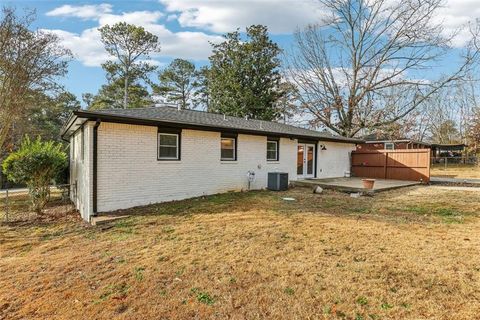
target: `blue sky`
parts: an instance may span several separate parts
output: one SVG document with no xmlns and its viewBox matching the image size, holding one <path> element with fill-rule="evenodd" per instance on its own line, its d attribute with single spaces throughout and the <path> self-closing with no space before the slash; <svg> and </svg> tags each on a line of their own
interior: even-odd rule
<svg viewBox="0 0 480 320">
<path fill-rule="evenodd" d="M 96 93 L 98 89 L 105 81 L 105 75 L 99 65 L 108 58 L 99 39 L 97 28 L 102 25 L 123 21 L 141 25 L 159 37 L 162 49 L 160 53 L 152 57 L 154 61 L 160 68 L 176 57 L 188 59 L 200 66 L 206 64 L 210 49 L 209 41 L 218 42 L 224 33 L 253 24 L 263 24 L 268 26 L 273 40 L 279 43 L 281 47 L 288 50 L 292 46 L 294 30 L 318 21 L 323 12 L 317 1 L 312 0 L 156 0 L 116 1 L 62 1 L 58 0 L 22 1 L 0 1 L 1 5 L 13 5 L 20 10 L 24 8 L 36 9 L 37 17 L 34 27 L 49 30 L 59 35 L 63 45 L 72 50 L 75 56 L 69 67 L 69 74 L 60 81 L 70 91 L 80 97 L 84 92 Z M 480 16 L 479 0 L 447 0 L 444 9 L 439 12 L 438 19 L 443 20 L 447 33 Z M 447 70 L 453 65 L 449 62 L 457 57 L 453 54 L 440 64 L 442 69 Z M 464 35 L 460 34 L 455 45 L 460 48 L 464 42 Z"/>
</svg>

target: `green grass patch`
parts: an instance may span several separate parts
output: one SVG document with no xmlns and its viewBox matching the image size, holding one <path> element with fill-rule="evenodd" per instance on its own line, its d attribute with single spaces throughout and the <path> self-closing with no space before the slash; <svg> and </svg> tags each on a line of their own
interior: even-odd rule
<svg viewBox="0 0 480 320">
<path fill-rule="evenodd" d="M 286 294 L 291 296 L 295 294 L 295 290 L 294 289 L 290 287 L 286 287 L 284 290 L 284 294 L 285 292 Z"/>
<path fill-rule="evenodd" d="M 368 304 L 368 299 L 366 297 L 362 296 L 361 296 L 357 298 L 356 303 L 360 305 L 364 306 Z"/>
<path fill-rule="evenodd" d="M 192 288 L 191 291 L 195 295 L 198 302 L 208 305 L 213 305 L 215 302 L 215 300 L 209 293 L 202 291 L 198 288 Z"/>
<path fill-rule="evenodd" d="M 421 206 L 408 206 L 403 209 L 402 208 L 398 210 L 404 210 L 407 212 L 409 212 L 424 215 L 430 213 L 430 211 L 428 208 Z"/>
<path fill-rule="evenodd" d="M 144 273 L 145 269 L 144 267 L 136 267 L 134 270 L 134 276 L 137 281 L 143 281 L 144 277 Z"/>
<path fill-rule="evenodd" d="M 440 216 L 447 217 L 457 216 L 460 215 L 458 212 L 450 208 L 439 208 L 434 211 L 435 214 Z"/>
<path fill-rule="evenodd" d="M 381 304 L 381 309 L 385 310 L 389 310 L 389 309 L 393 308 L 393 305 L 388 304 L 390 303 L 385 302 Z"/>
<path fill-rule="evenodd" d="M 110 298 L 116 298 L 118 299 L 125 298 L 129 289 L 130 286 L 124 282 L 120 284 L 110 285 L 108 285 L 101 294 L 98 299 L 93 302 L 96 304 L 107 300 Z"/>
</svg>

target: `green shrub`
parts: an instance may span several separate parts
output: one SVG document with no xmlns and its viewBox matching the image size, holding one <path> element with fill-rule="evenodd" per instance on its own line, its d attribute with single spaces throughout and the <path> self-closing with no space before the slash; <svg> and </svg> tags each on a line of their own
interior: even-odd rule
<svg viewBox="0 0 480 320">
<path fill-rule="evenodd" d="M 10 154 L 4 161 L 2 167 L 7 179 L 15 183 L 23 183 L 27 185 L 33 209 L 40 214 L 48 200 L 50 191 L 49 186 L 60 174 L 67 167 L 67 156 L 61 144 L 50 141 L 42 141 L 40 137 L 33 141 L 26 137 L 17 151 Z"/>
</svg>

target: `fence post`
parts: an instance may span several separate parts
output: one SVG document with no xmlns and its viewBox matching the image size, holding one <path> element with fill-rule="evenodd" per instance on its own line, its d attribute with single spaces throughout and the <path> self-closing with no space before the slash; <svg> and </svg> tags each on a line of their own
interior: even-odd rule
<svg viewBox="0 0 480 320">
<path fill-rule="evenodd" d="M 385 152 L 385 156 L 384 169 L 384 179 L 387 179 L 388 163 L 389 152 L 387 152 L 389 151 Z"/>
<path fill-rule="evenodd" d="M 7 223 L 9 220 L 9 190 L 7 187 L 6 192 L 6 212 L 5 219 Z"/>
</svg>

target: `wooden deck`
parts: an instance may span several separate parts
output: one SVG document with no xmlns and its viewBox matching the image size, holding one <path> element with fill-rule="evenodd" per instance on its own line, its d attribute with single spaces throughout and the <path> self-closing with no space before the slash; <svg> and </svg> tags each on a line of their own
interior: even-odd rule
<svg viewBox="0 0 480 320">
<path fill-rule="evenodd" d="M 334 189 L 342 192 L 355 193 L 355 192 L 372 193 L 390 190 L 400 188 L 418 185 L 420 184 L 420 182 L 383 179 L 375 179 L 375 184 L 373 189 L 363 189 L 362 178 L 352 177 L 350 178 L 340 178 L 318 179 L 308 179 L 293 181 L 291 182 L 293 186 L 312 187 L 319 186 L 325 189 Z"/>
</svg>

